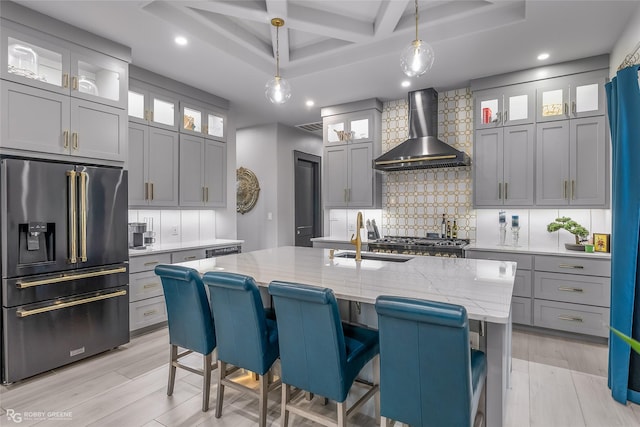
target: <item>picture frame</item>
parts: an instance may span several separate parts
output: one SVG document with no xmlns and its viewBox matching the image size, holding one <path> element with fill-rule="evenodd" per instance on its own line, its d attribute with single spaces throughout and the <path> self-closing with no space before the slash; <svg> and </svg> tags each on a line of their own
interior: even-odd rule
<svg viewBox="0 0 640 427">
<path fill-rule="evenodd" d="M 593 240 L 594 250 L 597 252 L 603 252 L 610 253 L 610 234 L 597 233 L 593 233 Z"/>
</svg>

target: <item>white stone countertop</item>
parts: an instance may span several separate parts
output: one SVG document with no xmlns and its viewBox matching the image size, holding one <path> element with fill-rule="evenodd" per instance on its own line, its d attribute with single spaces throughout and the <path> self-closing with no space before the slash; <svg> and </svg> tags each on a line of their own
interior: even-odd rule
<svg viewBox="0 0 640 427">
<path fill-rule="evenodd" d="M 182 250 L 223 247 L 241 245 L 245 240 L 214 239 L 204 240 L 189 242 L 158 244 L 154 244 L 143 249 L 129 249 L 129 255 L 130 257 L 155 254 L 159 253 L 174 252 Z"/>
<path fill-rule="evenodd" d="M 516 268 L 516 263 L 458 258 L 415 257 L 404 263 L 363 259 L 359 264 L 354 259 L 340 258 L 329 259 L 329 249 L 298 247 L 281 247 L 188 262 L 178 264 L 196 269 L 202 274 L 208 271 L 226 271 L 250 275 L 261 285 L 265 286 L 274 280 L 294 282 L 332 288 L 337 298 L 371 304 L 380 295 L 393 295 L 447 302 L 464 306 L 470 319 L 479 320 L 502 324 L 508 323 Z"/>
<path fill-rule="evenodd" d="M 309 239 L 313 242 L 334 243 L 342 243 L 349 244 L 351 240 L 338 237 L 333 237 L 328 236 L 324 237 L 317 237 Z M 369 242 L 369 240 L 362 239 L 362 243 L 365 244 Z"/>
<path fill-rule="evenodd" d="M 562 249 L 539 248 L 526 246 L 520 246 L 516 247 L 507 245 L 503 246 L 497 245 L 485 245 L 471 244 L 464 248 L 467 250 L 488 251 L 495 252 L 502 252 L 517 253 L 535 255 L 550 255 L 592 258 L 597 259 L 611 260 L 611 253 L 597 252 L 589 253 L 582 251 L 575 251 L 562 248 Z"/>
</svg>

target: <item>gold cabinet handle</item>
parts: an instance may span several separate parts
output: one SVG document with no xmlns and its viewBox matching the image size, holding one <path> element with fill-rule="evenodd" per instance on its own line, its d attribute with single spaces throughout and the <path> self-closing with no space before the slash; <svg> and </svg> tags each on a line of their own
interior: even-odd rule
<svg viewBox="0 0 640 427">
<path fill-rule="evenodd" d="M 75 133 L 72 133 L 72 142 L 73 148 L 74 150 L 78 150 L 79 142 L 79 137 L 77 132 L 73 132 Z"/>
<path fill-rule="evenodd" d="M 566 180 L 564 181 L 563 194 L 563 199 L 567 199 L 568 198 L 567 193 L 567 187 L 568 181 Z"/>
<path fill-rule="evenodd" d="M 506 111 L 504 112 L 504 116 L 503 120 L 505 124 L 507 123 L 508 119 L 508 111 Z"/>
<path fill-rule="evenodd" d="M 154 184 L 155 183 L 151 182 L 149 184 L 150 189 L 150 193 L 149 200 L 153 201 L 154 199 Z"/>
<path fill-rule="evenodd" d="M 206 202 L 210 201 L 209 200 L 209 189 L 208 187 L 204 187 L 206 188 Z"/>
<path fill-rule="evenodd" d="M 151 110 L 149 112 L 149 121 L 154 121 L 154 112 L 155 111 Z"/>
<path fill-rule="evenodd" d="M 78 88 L 78 78 L 75 76 L 73 76 L 72 79 L 72 88 L 73 90 L 77 90 Z"/>
<path fill-rule="evenodd" d="M 205 202 L 206 202 L 205 189 L 204 185 L 202 188 L 202 201 Z"/>
<path fill-rule="evenodd" d="M 159 261 L 151 261 L 153 262 L 148 262 L 144 263 L 144 266 L 150 266 L 154 265 L 159 264 Z"/>
<path fill-rule="evenodd" d="M 508 184 L 506 181 L 504 184 L 504 199 L 507 200 L 508 198 Z"/>
<path fill-rule="evenodd" d="M 23 289 L 36 286 L 53 284 L 80 279 L 97 277 L 102 276 L 120 273 L 125 273 L 127 270 L 125 266 L 112 269 L 102 270 L 91 272 L 76 274 L 72 274 L 46 279 L 32 281 L 20 282 L 16 283 L 16 285 L 19 289 Z"/>
<path fill-rule="evenodd" d="M 351 199 L 351 188 L 348 188 L 348 200 L 350 203 Z"/>
<path fill-rule="evenodd" d="M 574 115 L 578 114 L 576 112 L 576 103 L 574 100 L 572 103 L 572 114 Z"/>
<path fill-rule="evenodd" d="M 569 110 L 568 103 L 564 103 L 564 113 L 567 117 L 569 114 Z"/>
<path fill-rule="evenodd" d="M 559 263 L 558 267 L 561 268 L 579 269 L 584 269 L 584 266 L 580 265 L 561 264 L 560 265 Z"/>
<path fill-rule="evenodd" d="M 204 134 L 208 134 L 208 125 L 205 124 L 204 126 L 203 124 L 202 131 Z"/>
<path fill-rule="evenodd" d="M 157 313 L 157 310 L 153 309 L 155 310 L 149 310 L 143 313 L 144 318 L 145 317 L 153 315 Z"/>
<path fill-rule="evenodd" d="M 150 289 L 155 288 L 159 286 L 159 283 L 155 282 L 153 283 L 148 283 L 144 285 L 143 284 L 143 289 Z"/>
<path fill-rule="evenodd" d="M 31 310 L 17 309 L 16 315 L 21 318 L 33 315 L 66 308 L 112 298 L 122 296 L 127 294 L 127 290 L 122 290 L 108 294 L 98 295 L 93 297 L 70 301 L 51 305 Z"/>
<path fill-rule="evenodd" d="M 69 227 L 70 251 L 68 261 L 69 263 L 73 264 L 77 262 L 77 226 L 76 219 L 77 221 L 76 202 L 76 178 L 77 172 L 74 170 L 70 170 L 66 172 L 68 178 L 69 190 L 69 205 L 68 214 L 69 218 L 68 223 Z"/>
<path fill-rule="evenodd" d="M 68 73 L 64 73 L 63 76 L 63 86 L 64 88 L 68 88 L 69 86 L 69 77 Z"/>
<path fill-rule="evenodd" d="M 585 291 L 581 288 L 567 287 L 558 287 L 558 290 L 560 291 L 569 292 L 573 292 L 582 293 Z"/>
<path fill-rule="evenodd" d="M 184 258 L 185 261 L 194 260 L 198 257 L 195 256 L 189 256 Z"/>
<path fill-rule="evenodd" d="M 575 200 L 575 180 L 571 180 L 571 199 L 574 200 Z"/>
<path fill-rule="evenodd" d="M 88 174 L 84 171 L 79 173 L 80 179 L 80 262 L 87 262 L 87 190 L 86 185 Z"/>
<path fill-rule="evenodd" d="M 348 189 L 344 188 L 343 193 L 343 197 L 345 204 L 347 201 L 347 190 Z"/>
<path fill-rule="evenodd" d="M 66 150 L 69 146 L 69 131 L 67 130 L 66 129 L 63 133 L 63 146 Z"/>
<path fill-rule="evenodd" d="M 498 199 L 501 200 L 502 198 L 502 183 L 498 183 Z"/>
<path fill-rule="evenodd" d="M 149 184 L 150 183 L 146 182 L 143 184 L 145 185 L 144 192 L 144 200 L 149 200 Z"/>
<path fill-rule="evenodd" d="M 581 317 L 573 316 L 569 316 L 561 315 L 557 317 L 559 318 L 557 319 L 568 321 L 583 323 L 583 319 Z"/>
</svg>

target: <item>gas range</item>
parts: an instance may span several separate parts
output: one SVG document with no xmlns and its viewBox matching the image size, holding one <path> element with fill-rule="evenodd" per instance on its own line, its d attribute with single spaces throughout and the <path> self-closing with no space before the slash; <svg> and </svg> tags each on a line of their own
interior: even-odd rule
<svg viewBox="0 0 640 427">
<path fill-rule="evenodd" d="M 373 242 L 368 242 L 369 251 L 383 253 L 392 253 L 414 255 L 430 256 L 451 257 L 451 258 L 464 257 L 464 248 L 470 243 L 469 239 L 453 239 L 430 237 L 424 238 L 404 236 L 386 236 Z"/>
</svg>

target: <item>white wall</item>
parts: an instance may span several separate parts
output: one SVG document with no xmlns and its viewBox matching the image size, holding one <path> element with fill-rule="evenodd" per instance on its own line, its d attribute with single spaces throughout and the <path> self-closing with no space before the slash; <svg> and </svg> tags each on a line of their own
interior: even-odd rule
<svg viewBox="0 0 640 427">
<path fill-rule="evenodd" d="M 276 247 L 277 243 L 276 233 L 277 201 L 277 124 L 264 125 L 237 130 L 237 137 L 236 168 L 243 167 L 251 170 L 257 177 L 260 188 L 258 199 L 254 208 L 245 214 L 236 213 L 237 223 L 237 233 L 238 239 L 244 240 L 243 248 L 244 252 L 260 249 Z M 269 220 L 269 212 L 274 219 Z"/>
<path fill-rule="evenodd" d="M 623 61 L 627 54 L 629 54 L 640 41 L 640 5 L 639 3 L 634 15 L 630 17 L 629 21 L 615 45 L 610 56 L 610 75 L 611 77 L 615 76 L 618 67 Z"/>
<path fill-rule="evenodd" d="M 236 126 L 234 118 L 238 113 L 231 109 L 228 116 L 227 127 L 227 140 L 226 144 L 227 148 L 227 175 L 227 203 L 226 208 L 219 208 L 215 210 L 215 230 L 216 238 L 227 239 L 236 239 L 237 237 L 236 194 L 236 173 L 237 145 Z"/>
</svg>

